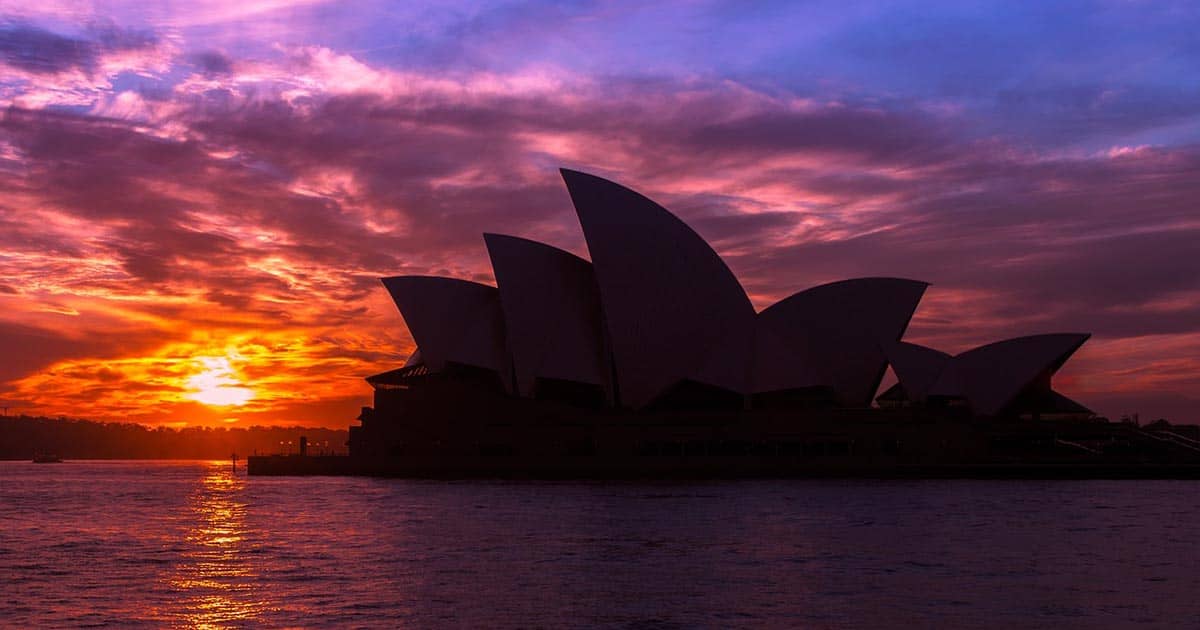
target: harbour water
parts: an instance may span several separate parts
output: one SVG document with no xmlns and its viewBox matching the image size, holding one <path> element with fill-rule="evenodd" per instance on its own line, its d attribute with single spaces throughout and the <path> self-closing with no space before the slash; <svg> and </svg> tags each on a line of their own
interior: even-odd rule
<svg viewBox="0 0 1200 630">
<path fill-rule="evenodd" d="M 431 482 L 358 478 L 263 478 L 231 473 L 229 462 L 74 462 L 55 464 L 0 462 L 0 627 L 368 627 L 851 628 L 914 627 L 1005 628 L 1200 627 L 1200 481 L 750 481 L 674 483 Z"/>
</svg>

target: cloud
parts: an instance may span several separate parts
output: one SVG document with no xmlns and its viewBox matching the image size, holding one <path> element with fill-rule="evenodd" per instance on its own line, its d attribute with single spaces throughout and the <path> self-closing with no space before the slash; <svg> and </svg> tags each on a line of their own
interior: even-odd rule
<svg viewBox="0 0 1200 630">
<path fill-rule="evenodd" d="M 1152 366 L 1146 338 L 1187 339 L 1200 333 L 1194 211 L 1200 148 L 1187 145 L 1084 154 L 1043 151 L 1019 142 L 972 133 L 964 115 L 900 99 L 801 98 L 728 80 L 632 76 L 596 78 L 546 69 L 508 74 L 483 71 L 447 76 L 378 67 L 326 48 L 307 46 L 266 61 L 194 56 L 181 60 L 184 76 L 165 95 L 126 97 L 128 108 L 94 108 L 89 112 L 10 107 L 0 122 L 0 137 L 15 167 L 0 170 L 6 235 L 0 271 L 14 291 L 0 291 L 0 299 L 18 306 L 0 318 L 26 340 L 31 329 L 55 339 L 47 358 L 8 375 L 8 397 L 68 407 L 89 397 L 97 414 L 157 421 L 199 411 L 180 393 L 195 356 L 245 356 L 241 373 L 258 384 L 249 417 L 264 421 L 333 405 L 349 414 L 368 392 L 360 377 L 389 368 L 413 347 L 376 277 L 422 272 L 490 281 L 482 231 L 513 232 L 587 253 L 556 169 L 560 164 L 598 172 L 644 191 L 684 217 L 725 256 L 760 308 L 811 284 L 862 275 L 904 275 L 934 282 L 909 337 L 956 351 L 1004 336 L 1062 329 L 1094 330 L 1105 352 L 1091 356 L 1087 346 L 1071 364 L 1068 394 L 1139 385 L 1159 391 L 1200 392 L 1196 363 L 1184 357 L 1146 372 L 1122 373 L 1116 361 Z M 73 310 L 72 335 L 114 340 L 113 345 L 72 345 L 46 305 Z M 319 422 L 342 425 L 349 417 L 321 416 Z"/>
<path fill-rule="evenodd" d="M 12 67 L 38 75 L 57 74 L 75 70 L 88 74 L 94 72 L 101 57 L 105 54 L 140 50 L 154 47 L 159 41 L 151 32 L 122 29 L 108 21 L 92 24 L 88 31 L 89 37 L 81 38 L 65 36 L 28 24 L 16 23 L 0 26 L 0 60 Z"/>
<path fill-rule="evenodd" d="M 191 57 L 192 61 L 207 75 L 219 75 L 228 74 L 233 71 L 234 63 L 232 59 L 218 51 L 209 50 L 193 54 Z"/>
<path fill-rule="evenodd" d="M 94 66 L 96 53 L 91 42 L 65 37 L 34 27 L 22 25 L 14 25 L 0 28 L 0 57 L 8 65 L 37 74 L 52 74 L 74 69 L 89 71 Z"/>
<path fill-rule="evenodd" d="M 160 42 L 160 38 L 153 31 L 146 29 L 123 28 L 110 19 L 106 20 L 96 20 L 87 25 L 86 31 L 92 41 L 103 51 L 125 51 L 147 49 L 157 46 Z"/>
</svg>

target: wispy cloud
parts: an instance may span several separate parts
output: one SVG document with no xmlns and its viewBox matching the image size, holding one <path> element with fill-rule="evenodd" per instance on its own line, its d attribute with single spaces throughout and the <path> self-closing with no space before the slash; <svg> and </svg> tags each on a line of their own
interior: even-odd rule
<svg viewBox="0 0 1200 630">
<path fill-rule="evenodd" d="M 256 392 L 238 418 L 344 425 L 370 392 L 359 378 L 391 367 L 412 345 L 376 277 L 401 273 L 431 273 L 490 280 L 482 231 L 516 232 L 587 254 L 556 166 L 588 169 L 637 187 L 682 215 L 725 256 L 760 307 L 814 283 L 861 275 L 902 275 L 934 282 L 908 336 L 955 352 L 1006 335 L 1066 329 L 1097 333 L 1063 374 L 1063 389 L 1111 414 L 1128 411 L 1131 392 L 1161 393 L 1162 413 L 1181 413 L 1179 400 L 1200 398 L 1200 367 L 1188 353 L 1200 332 L 1200 267 L 1192 252 L 1200 227 L 1193 209 L 1200 182 L 1200 147 L 1185 133 L 1167 142 L 1132 142 L 1131 136 L 1181 123 L 1194 113 L 1185 88 L 1159 100 L 1149 88 L 1044 93 L 1045 115 L 1025 96 L 1013 105 L 931 89 L 923 95 L 899 94 L 885 82 L 803 90 L 764 80 L 748 63 L 725 73 L 633 72 L 614 61 L 611 72 L 566 58 L 490 64 L 489 56 L 562 47 L 560 34 L 538 46 L 503 36 L 503 26 L 548 19 L 550 31 L 607 37 L 632 12 L 614 7 L 532 5 L 507 12 L 441 14 L 421 37 L 475 36 L 458 52 L 447 39 L 440 59 L 390 63 L 374 52 L 282 37 L 258 47 L 192 37 L 215 26 L 269 13 L 275 33 L 312 35 L 311 6 L 241 5 L 202 16 L 187 14 L 130 29 L 88 17 L 69 30 L 25 17 L 0 28 L 0 55 L 8 68 L 0 86 L 9 106 L 0 119 L 0 275 L 0 340 L 28 350 L 27 358 L 0 371 L 0 396 L 37 411 L 71 414 L 86 400 L 90 415 L 155 422 L 220 420 L 186 391 L 205 357 L 231 357 L 231 370 Z M 334 23 L 363 25 L 363 41 L 375 37 L 362 16 L 335 11 Z M 839 37 L 862 37 L 843 20 Z M 1157 408 L 1150 396 L 1138 403 L 1147 415 Z M 717 16 L 717 6 L 688 11 Z"/>
</svg>

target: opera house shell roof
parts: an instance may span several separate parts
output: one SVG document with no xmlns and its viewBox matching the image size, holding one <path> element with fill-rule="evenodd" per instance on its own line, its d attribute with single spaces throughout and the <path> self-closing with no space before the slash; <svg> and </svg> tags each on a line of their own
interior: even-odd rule
<svg viewBox="0 0 1200 630">
<path fill-rule="evenodd" d="M 1039 335 L 994 343 L 954 356 L 901 340 L 928 283 L 898 278 L 857 278 L 804 289 L 757 313 L 737 278 L 717 253 L 684 222 L 648 197 L 600 177 L 565 169 L 561 171 L 580 222 L 591 260 L 522 237 L 484 234 L 497 286 L 441 277 L 403 276 L 383 279 L 419 349 L 408 362 L 437 372 L 452 364 L 494 371 L 510 394 L 535 398 L 545 382 L 570 383 L 598 389 L 610 406 L 653 410 L 683 391 L 713 391 L 750 409 L 775 395 L 802 392 L 843 407 L 869 407 L 890 364 L 900 383 L 889 392 L 914 405 L 934 400 L 957 400 L 981 415 L 997 415 L 1032 391 L 1051 395 L 1050 378 L 1088 337 L 1080 334 Z"/>
</svg>

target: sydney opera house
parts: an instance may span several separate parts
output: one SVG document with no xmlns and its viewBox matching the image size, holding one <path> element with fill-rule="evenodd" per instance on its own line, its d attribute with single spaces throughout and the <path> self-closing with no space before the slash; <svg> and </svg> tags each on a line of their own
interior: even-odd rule
<svg viewBox="0 0 1200 630">
<path fill-rule="evenodd" d="M 352 457 L 417 461 L 608 462 L 727 462 L 898 461 L 933 463 L 1003 457 L 1006 452 L 1090 452 L 1089 440 L 1113 440 L 1109 422 L 1095 422 L 1092 411 L 1052 389 L 1052 377 L 1090 336 L 1079 333 L 1041 334 L 995 342 L 955 355 L 905 341 L 903 336 L 928 284 L 917 280 L 880 277 L 850 279 L 804 289 L 759 312 L 721 257 L 685 223 L 651 199 L 620 185 L 583 172 L 561 171 L 581 225 L 591 260 L 518 236 L 484 234 L 497 286 L 446 277 L 401 276 L 382 279 L 418 347 L 402 367 L 368 377 L 376 399 L 350 431 Z M 876 397 L 889 365 L 897 383 Z"/>
</svg>

